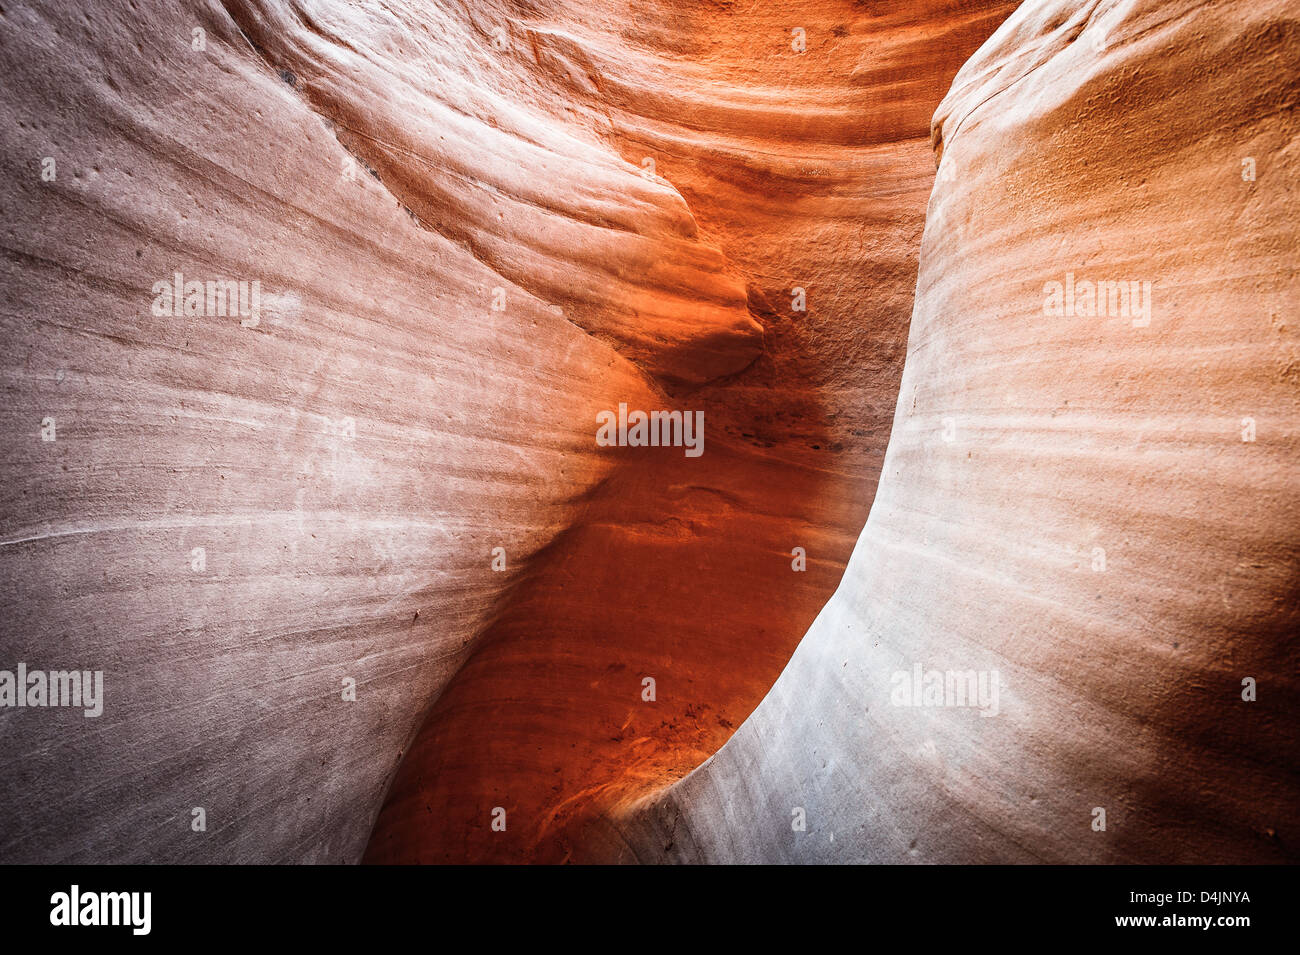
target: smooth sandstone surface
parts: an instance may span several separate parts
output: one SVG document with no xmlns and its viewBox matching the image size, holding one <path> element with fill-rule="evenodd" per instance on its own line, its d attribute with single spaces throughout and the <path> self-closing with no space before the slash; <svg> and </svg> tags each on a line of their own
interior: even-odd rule
<svg viewBox="0 0 1300 955">
<path fill-rule="evenodd" d="M 338 122 L 305 99 L 300 78 L 267 67 L 223 9 L 203 5 L 6 5 L 3 12 L 4 242 L 2 515 L 3 667 L 104 670 L 105 711 L 97 720 L 66 709 L 5 709 L 0 728 L 7 769 L 0 787 L 0 859 L 7 861 L 356 861 L 392 773 L 420 719 L 539 552 L 571 523 L 583 500 L 613 469 L 592 442 L 594 414 L 618 401 L 653 404 L 658 388 L 643 369 L 531 291 L 483 263 L 461 237 L 436 230 L 344 148 Z M 261 318 L 154 316 L 152 285 L 178 271 L 192 279 L 260 281 Z M 608 201 L 634 223 L 682 218 L 681 201 L 628 170 Z M 732 349 L 752 348 L 733 307 L 695 316 Z M 707 291 L 732 282 L 698 242 L 685 280 Z M 41 179 L 42 157 L 55 158 L 56 179 Z M 490 569 L 494 547 L 505 549 L 506 571 Z M 55 419 L 55 441 L 41 440 L 44 419 Z M 195 807 L 205 810 L 207 831 L 194 831 Z M 344 701 L 346 679 L 355 680 L 357 702 Z"/>
<path fill-rule="evenodd" d="M 925 206 L 935 170 L 928 135 L 931 116 L 960 66 L 1012 8 L 1007 4 L 904 3 L 873 6 L 821 2 L 794 4 L 639 3 L 625 8 L 557 4 L 510 26 L 510 35 L 529 38 L 522 54 L 528 69 L 552 77 L 565 107 L 580 111 L 635 168 L 652 168 L 684 197 L 703 234 L 713 237 L 746 289 L 749 312 L 763 327 L 763 350 L 746 369 L 689 391 L 676 388 L 667 407 L 702 408 L 707 425 L 704 455 L 694 460 L 662 449 L 623 449 L 620 469 L 591 496 L 586 509 L 548 551 L 436 705 L 394 780 L 365 858 L 371 862 L 604 861 L 607 847 L 584 836 L 588 824 L 680 778 L 717 750 L 765 694 L 839 578 L 874 492 L 898 386 Z M 807 570 L 794 570 L 796 547 L 806 553 Z M 807 49 L 795 51 L 795 27 L 803 31 Z M 504 811 L 504 831 L 492 827 L 495 809 Z"/>
<path fill-rule="evenodd" d="M 908 351 L 892 435 L 874 506 L 843 580 L 769 695 L 718 754 L 683 781 L 593 828 L 590 840 L 627 861 L 1291 863 L 1300 858 L 1300 778 L 1297 530 L 1300 526 L 1300 340 L 1297 336 L 1297 99 L 1300 94 L 1300 11 L 1294 3 L 1029 3 L 1020 8 L 963 68 L 934 118 L 934 144 L 941 163 L 927 218 Z M 1000 674 L 996 717 L 972 707 L 899 705 L 894 674 L 916 668 Z M 1151 282 L 1151 316 L 1044 314 L 1046 287 L 1074 279 Z M 1256 680 L 1257 700 L 1243 701 L 1243 679 Z"/>
<path fill-rule="evenodd" d="M 0 709 L 0 861 L 324 862 L 703 861 L 1294 861 L 1298 796 L 1296 198 L 1297 11 L 1294 3 L 1009 2 L 367 2 L 240 0 L 162 5 L 144 0 L 100 10 L 51 1 L 0 8 L 0 207 L 4 212 L 0 377 L 0 667 L 105 670 L 105 710 Z M 704 411 L 704 450 L 598 447 L 596 414 L 618 408 Z M 891 706 L 894 673 L 921 667 L 999 672 L 998 711 Z M 184 279 L 260 281 L 260 317 L 154 314 L 154 284 Z M 1150 281 L 1151 318 L 1044 314 L 1044 283 Z"/>
<path fill-rule="evenodd" d="M 395 808 L 387 818 L 412 841 L 373 852 L 391 858 L 483 859 L 500 847 L 468 846 L 500 797 L 474 784 L 481 775 L 534 810 L 514 815 L 504 858 L 562 858 L 569 850 L 546 833 L 680 777 L 717 749 L 764 695 L 837 580 L 870 505 L 896 396 L 929 181 L 928 118 L 961 62 L 1010 10 L 1010 3 L 766 6 L 229 2 L 223 5 L 134 3 L 90 10 L 66 3 L 6 4 L 0 14 L 4 253 L 0 562 L 3 668 L 104 670 L 104 715 L 37 707 L 0 712 L 0 741 L 10 766 L 0 787 L 0 859 L 7 861 L 353 861 L 361 857 L 395 768 L 435 701 L 468 702 L 465 718 L 431 721 L 423 738 L 450 737 L 441 788 L 461 795 L 440 832 Z M 595 414 L 618 407 L 704 410 L 706 454 L 596 447 Z M 156 314 L 154 286 L 181 280 L 259 282 L 259 316 Z M 506 779 L 490 740 L 549 740 Z M 658 709 L 642 709 L 642 670 L 660 679 Z M 793 548 L 806 549 L 807 571 L 791 570 Z M 806 53 L 791 48 L 793 27 L 806 30 Z"/>
</svg>

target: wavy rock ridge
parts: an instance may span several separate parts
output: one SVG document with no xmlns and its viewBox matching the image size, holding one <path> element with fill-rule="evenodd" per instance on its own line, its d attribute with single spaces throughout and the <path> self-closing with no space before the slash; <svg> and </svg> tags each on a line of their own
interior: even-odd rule
<svg viewBox="0 0 1300 955">
<path fill-rule="evenodd" d="M 642 861 L 1101 862 L 1282 862 L 1300 857 L 1294 823 L 1300 799 L 1297 668 L 1298 384 L 1296 223 L 1298 20 L 1295 4 L 1072 4 L 1026 3 L 963 68 L 935 116 L 933 139 L 942 165 L 930 204 L 900 399 L 877 498 L 842 583 L 769 695 L 721 751 L 685 780 L 615 818 L 600 836 L 613 853 Z M 948 695 L 947 671 L 999 678 L 1000 692 L 971 707 Z M 1138 282 L 1128 308 L 1109 288 L 1089 306 L 1082 282 Z M 933 699 L 914 668 L 945 674 Z"/>
<path fill-rule="evenodd" d="M 56 708 L 1 709 L 0 858 L 5 861 L 1123 861 L 1295 860 L 1297 665 L 1295 225 L 1297 13 L 1294 3 L 1089 2 L 858 3 L 234 0 L 164 5 L 140 1 L 100 11 L 54 2 L 0 7 L 3 359 L 0 668 L 104 670 L 103 716 Z M 703 412 L 705 453 L 598 445 L 596 416 L 621 407 Z M 914 669 L 974 673 L 978 706 L 900 705 Z M 186 302 L 185 282 L 258 284 L 252 313 Z M 159 288 L 176 282 L 179 307 L 159 308 Z"/>
<path fill-rule="evenodd" d="M 665 5 L 236 3 L 135 4 L 90 11 L 59 3 L 8 4 L 0 11 L 5 231 L 3 534 L 0 543 L 5 665 L 105 671 L 105 714 L 94 720 L 60 709 L 5 710 L 0 737 L 14 761 L 0 800 L 0 857 L 10 861 L 346 861 L 360 858 L 395 767 L 434 702 L 467 715 L 431 719 L 424 737 L 449 736 L 442 790 L 462 794 L 441 833 L 385 850 L 384 827 L 416 824 L 394 807 L 375 840 L 376 856 L 564 858 L 559 830 L 680 776 L 715 750 L 761 698 L 836 581 L 870 501 L 895 397 L 930 165 L 924 143 L 930 113 L 952 74 L 1009 8 L 1003 4 L 771 9 Z M 620 405 L 705 411 L 705 456 L 617 454 L 592 442 L 595 415 Z M 448 831 L 476 832 L 498 797 L 475 779 L 522 798 L 506 845 L 458 845 Z M 258 284 L 256 315 L 184 301 L 185 282 Z M 503 780 L 480 736 L 489 724 L 506 740 L 560 739 Z M 509 707 L 536 694 L 571 707 L 548 724 Z M 659 677 L 658 709 L 643 717 L 641 670 Z M 159 308 L 157 287 L 177 282 L 178 308 Z M 807 572 L 792 572 L 793 548 L 807 550 Z M 623 684 L 593 678 L 621 663 Z M 568 751 L 556 790 L 554 747 Z"/>
<path fill-rule="evenodd" d="M 1005 5 L 899 4 L 872 8 L 834 3 L 741 6 L 656 4 L 628 7 L 627 18 L 558 6 L 509 26 L 530 76 L 543 76 L 567 111 L 578 111 L 632 166 L 669 180 L 745 286 L 749 312 L 764 329 L 763 353 L 740 373 L 671 396 L 674 403 L 706 412 L 708 450 L 695 461 L 652 449 L 631 454 L 546 554 L 437 704 L 396 776 L 367 854 L 369 861 L 599 861 L 606 851 L 583 834 L 589 822 L 683 776 L 717 749 L 769 688 L 800 634 L 834 585 L 870 501 L 896 392 L 925 200 L 934 171 L 927 143 L 930 116 L 959 65 L 1010 8 Z M 491 826 L 497 808 L 505 813 L 505 831 Z M 645 699 L 645 679 L 654 680 L 654 700 Z"/>
</svg>

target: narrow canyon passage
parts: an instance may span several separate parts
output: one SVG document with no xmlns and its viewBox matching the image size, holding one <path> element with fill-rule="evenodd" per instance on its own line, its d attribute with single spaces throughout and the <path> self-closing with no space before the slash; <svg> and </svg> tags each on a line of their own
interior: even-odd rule
<svg viewBox="0 0 1300 955">
<path fill-rule="evenodd" d="M 591 493 L 571 527 L 535 559 L 476 652 L 444 691 L 394 781 L 366 857 L 373 862 L 601 861 L 583 845 L 585 824 L 676 780 L 712 755 L 762 698 L 836 583 L 869 508 L 889 432 L 906 338 L 917 247 L 933 170 L 928 119 L 961 63 L 1010 10 L 1010 5 L 901 4 L 872 6 L 821 2 L 792 5 L 639 4 L 610 20 L 558 6 L 510 28 L 531 38 L 522 59 L 556 83 L 626 161 L 667 180 L 745 287 L 749 314 L 763 327 L 762 349 L 743 371 L 685 387 L 670 379 L 657 407 L 703 410 L 707 450 L 698 460 L 664 449 L 619 449 L 616 470 Z M 583 83 L 555 71 L 547 49 L 561 50 L 583 66 Z M 492 827 L 493 810 L 505 812 L 505 832 Z"/>
<path fill-rule="evenodd" d="M 0 8 L 0 341 L 0 847 L 0 861 L 78 863 L 1238 863 L 1300 860 L 1300 21 L 1299 0 L 140 0 L 88 7 L 61 0 L 7 0 Z M 27 674 L 102 674 L 94 708 L 26 701 Z M 696 427 L 657 446 L 606 440 L 619 413 L 676 412 Z"/>
<path fill-rule="evenodd" d="M 761 704 L 715 756 L 680 782 L 601 819 L 588 840 L 627 862 L 1280 863 L 1299 858 L 1295 824 L 1300 803 L 1300 342 L 1297 338 L 1300 9 L 1295 3 L 1024 3 L 962 67 L 934 115 L 933 142 L 940 165 L 927 216 L 899 403 L 873 507 L 840 585 Z"/>
<path fill-rule="evenodd" d="M 108 708 L 89 734 L 27 715 L 0 723 L 0 740 L 22 767 L 0 823 L 6 860 L 205 862 L 357 861 L 388 792 L 393 798 L 371 851 L 394 824 L 419 832 L 390 782 L 419 729 L 466 738 L 404 772 L 467 796 L 446 812 L 480 823 L 476 799 L 512 789 L 509 857 L 565 858 L 569 844 L 542 838 L 681 776 L 720 745 L 760 699 L 836 582 L 871 502 L 896 399 L 932 162 L 929 117 L 963 59 L 990 35 L 1012 4 L 663 4 L 258 2 L 159 4 L 149 1 L 105 9 L 22 3 L 4 7 L 3 161 L 6 395 L 1 602 L 11 660 L 106 669 Z M 541 751 L 508 782 L 494 782 L 479 727 L 447 720 L 519 693 L 515 674 L 549 647 L 542 669 L 571 666 L 559 705 L 531 677 L 527 690 L 551 705 L 535 720 L 514 710 L 503 735 L 546 737 Z M 704 457 L 597 447 L 596 414 L 627 406 L 705 411 Z M 256 313 L 163 307 L 157 289 L 231 281 L 260 290 Z M 408 857 L 489 857 L 472 831 L 411 836 Z M 641 708 L 640 667 L 656 670 L 658 719 L 627 722 L 627 700 Z M 465 676 L 428 721 L 429 711 L 463 667 Z M 610 664 L 626 666 L 626 687 L 605 676 Z"/>
</svg>

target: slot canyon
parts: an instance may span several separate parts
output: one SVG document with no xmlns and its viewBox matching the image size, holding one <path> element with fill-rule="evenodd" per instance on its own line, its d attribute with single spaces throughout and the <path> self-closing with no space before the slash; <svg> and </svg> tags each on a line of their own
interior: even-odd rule
<svg viewBox="0 0 1300 955">
<path fill-rule="evenodd" d="M 0 2 L 4 171 L 0 707 L 0 861 L 79 863 L 1296 863 L 1300 858 L 1300 3 L 1290 0 L 179 0 Z"/>
</svg>

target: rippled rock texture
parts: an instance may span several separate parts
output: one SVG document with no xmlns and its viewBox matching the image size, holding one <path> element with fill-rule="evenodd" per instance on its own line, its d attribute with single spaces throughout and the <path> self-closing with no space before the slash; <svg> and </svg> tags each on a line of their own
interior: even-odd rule
<svg viewBox="0 0 1300 955">
<path fill-rule="evenodd" d="M 1009 12 L 1009 5 L 901 4 L 875 6 L 818 4 L 641 4 L 610 20 L 581 5 L 512 25 L 527 71 L 540 74 L 635 169 L 650 168 L 682 197 L 703 234 L 715 241 L 745 291 L 748 314 L 762 329 L 762 348 L 742 371 L 688 389 L 667 380 L 667 406 L 704 409 L 708 436 L 702 457 L 632 449 L 495 620 L 478 652 L 440 698 L 395 779 L 367 854 L 368 861 L 600 861 L 608 850 L 584 835 L 588 823 L 680 778 L 717 750 L 765 694 L 838 579 L 871 502 L 896 398 L 926 200 L 933 178 L 929 120 L 961 63 Z M 492 827 L 497 808 L 505 813 L 505 832 Z"/>
<path fill-rule="evenodd" d="M 1033 3 L 1021 7 L 963 68 L 935 116 L 933 135 L 940 170 L 927 217 L 905 369 L 890 444 L 873 509 L 842 582 L 771 692 L 719 754 L 685 780 L 620 817 L 604 833 L 611 851 L 638 860 L 952 862 L 1293 862 L 1300 858 L 1298 719 L 1300 340 L 1297 336 L 1297 95 L 1300 88 L 1300 9 L 1289 3 Z M 964 705 L 947 673 L 976 674 L 977 705 Z M 1130 282 L 1127 308 L 1116 287 L 1097 300 L 1096 282 Z"/>
<path fill-rule="evenodd" d="M 3 243 L 0 669 L 104 671 L 103 715 L 68 707 L 0 708 L 0 859 L 7 861 L 1265 861 L 1295 858 L 1297 670 L 1296 10 L 1294 4 L 975 2 L 383 2 L 232 0 L 92 8 L 55 1 L 0 6 Z M 620 408 L 703 413 L 703 449 L 601 445 L 597 420 Z M 915 671 L 973 671 L 980 706 L 893 706 Z"/>
<path fill-rule="evenodd" d="M 717 749 L 764 695 L 837 580 L 870 505 L 897 391 L 929 182 L 928 120 L 953 74 L 1010 9 L 1006 4 L 739 6 L 724 4 L 133 3 L 98 9 L 54 1 L 2 7 L 4 243 L 2 669 L 104 671 L 103 716 L 60 708 L 4 709 L 0 740 L 10 759 L 0 802 L 0 857 L 7 860 L 344 861 L 360 859 L 394 772 L 419 726 L 427 725 L 375 835 L 375 859 L 565 858 L 559 829 L 682 776 Z M 704 411 L 705 453 L 597 446 L 595 416 L 618 407 Z M 496 805 L 511 813 L 505 838 L 481 838 Z"/>
</svg>

